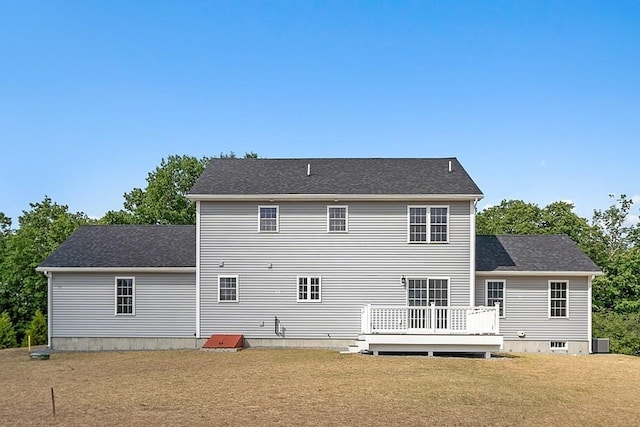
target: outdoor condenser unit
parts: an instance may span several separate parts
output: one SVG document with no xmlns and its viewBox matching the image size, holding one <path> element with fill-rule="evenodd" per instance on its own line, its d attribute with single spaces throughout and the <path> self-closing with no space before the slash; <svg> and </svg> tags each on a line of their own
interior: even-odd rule
<svg viewBox="0 0 640 427">
<path fill-rule="evenodd" d="M 609 338 L 596 338 L 592 340 L 592 352 L 595 353 L 609 353 Z"/>
</svg>

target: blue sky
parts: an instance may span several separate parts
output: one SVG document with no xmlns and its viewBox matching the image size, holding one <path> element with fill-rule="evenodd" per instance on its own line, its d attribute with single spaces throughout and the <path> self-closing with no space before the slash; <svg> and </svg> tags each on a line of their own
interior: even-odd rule
<svg viewBox="0 0 640 427">
<path fill-rule="evenodd" d="M 608 207 L 610 193 L 640 196 L 640 2 L 543 1 L 226 1 L 42 1 L 0 2 L 0 210 L 14 219 L 46 194 L 61 203 L 95 217 L 122 206 L 122 194 L 145 184 L 146 175 L 170 154 L 213 155 L 230 151 L 253 151 L 264 157 L 458 157 L 484 192 L 483 206 L 505 199 L 521 199 L 543 205 L 558 200 L 573 200 L 578 213 L 589 218 L 594 208 Z"/>
</svg>

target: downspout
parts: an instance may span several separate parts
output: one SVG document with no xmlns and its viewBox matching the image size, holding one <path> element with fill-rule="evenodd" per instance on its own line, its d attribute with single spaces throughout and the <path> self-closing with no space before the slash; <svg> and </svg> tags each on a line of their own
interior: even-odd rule
<svg viewBox="0 0 640 427">
<path fill-rule="evenodd" d="M 470 201 L 470 263 L 469 267 L 470 281 L 470 301 L 469 306 L 474 308 L 475 304 L 475 269 L 476 247 L 476 206 L 479 198 L 475 198 L 474 200 Z"/>
<path fill-rule="evenodd" d="M 588 302 L 588 353 L 591 354 L 592 352 L 592 283 L 594 276 L 588 276 L 588 296 L 587 294 Z"/>
<path fill-rule="evenodd" d="M 47 292 L 47 341 L 48 339 L 47 345 L 50 350 L 52 347 L 52 272 L 45 271 L 44 273 L 47 277 L 47 282 L 48 280 L 47 287 L 48 291 Z"/>
<path fill-rule="evenodd" d="M 201 335 L 201 312 L 200 308 L 201 300 L 201 290 L 200 283 L 201 279 L 200 268 L 200 258 L 201 252 L 200 248 L 201 232 L 201 216 L 200 214 L 201 202 L 196 200 L 196 274 L 195 278 L 196 282 L 195 284 L 196 298 L 196 308 L 195 313 L 196 317 L 195 322 L 196 328 L 195 335 L 196 339 L 199 339 Z"/>
</svg>

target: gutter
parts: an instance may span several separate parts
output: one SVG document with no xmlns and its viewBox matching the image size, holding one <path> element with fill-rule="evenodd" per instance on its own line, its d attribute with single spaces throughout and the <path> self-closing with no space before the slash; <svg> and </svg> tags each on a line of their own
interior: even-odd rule
<svg viewBox="0 0 640 427">
<path fill-rule="evenodd" d="M 271 202 L 282 201 L 331 201 L 335 202 L 340 201 L 475 201 L 482 199 L 484 195 L 472 194 L 187 194 L 186 198 L 192 201 L 267 201 Z"/>
</svg>

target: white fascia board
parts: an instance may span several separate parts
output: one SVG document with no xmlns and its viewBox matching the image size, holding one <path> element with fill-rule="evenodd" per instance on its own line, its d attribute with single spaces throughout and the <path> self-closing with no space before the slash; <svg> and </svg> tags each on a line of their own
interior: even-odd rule
<svg viewBox="0 0 640 427">
<path fill-rule="evenodd" d="M 483 195 L 471 194 L 233 194 L 223 195 L 189 194 L 185 197 L 192 201 L 290 201 L 396 201 L 460 201 L 479 200 L 483 198 Z"/>
<path fill-rule="evenodd" d="M 44 272 L 64 272 L 79 273 L 83 272 L 92 273 L 173 273 L 195 273 L 196 269 L 195 267 L 37 267 L 35 271 Z"/>
<path fill-rule="evenodd" d="M 552 276 L 556 277 L 583 276 L 597 276 L 604 275 L 604 273 L 600 271 L 595 272 L 585 271 L 476 271 L 477 276 L 497 277 L 518 276 Z"/>
</svg>

